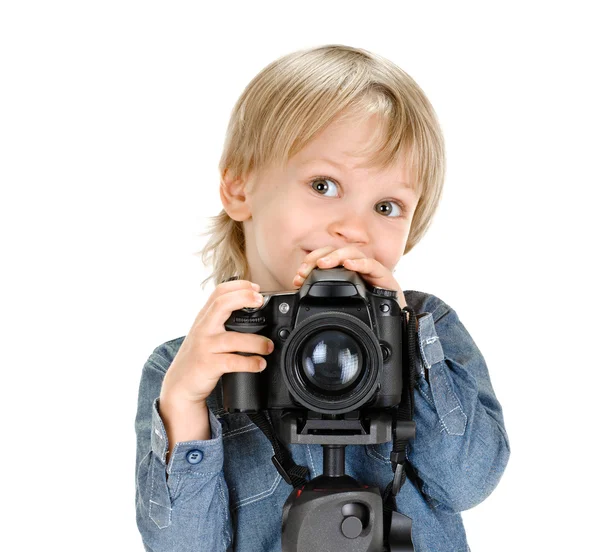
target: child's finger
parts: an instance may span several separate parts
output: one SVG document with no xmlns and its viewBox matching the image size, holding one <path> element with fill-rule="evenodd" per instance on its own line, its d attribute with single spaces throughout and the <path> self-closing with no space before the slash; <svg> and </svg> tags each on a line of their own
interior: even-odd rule
<svg viewBox="0 0 600 552">
<path fill-rule="evenodd" d="M 264 296 L 255 290 L 247 280 L 244 285 L 222 287 L 220 290 L 215 289 L 214 293 L 208 300 L 202 313 L 198 316 L 197 320 L 205 324 L 205 332 L 209 335 L 214 335 L 224 331 L 224 324 L 231 315 L 233 311 L 248 307 L 253 308 L 257 308 L 264 303 Z M 234 284 L 233 280 L 227 284 Z M 219 287 L 224 286 L 222 283 Z"/>
<path fill-rule="evenodd" d="M 344 267 L 360 273 L 367 282 L 375 286 L 396 291 L 398 302 L 402 308 L 407 307 L 406 299 L 400 286 L 390 271 L 380 263 L 372 259 L 369 258 L 365 259 L 348 259 L 344 261 Z"/>
<path fill-rule="evenodd" d="M 318 259 L 323 256 L 328 254 L 336 250 L 334 246 L 325 246 L 327 247 L 320 248 L 312 251 L 306 255 L 302 263 L 309 266 L 315 266 Z"/>
<path fill-rule="evenodd" d="M 350 246 L 338 249 L 328 246 L 313 251 L 305 257 L 303 264 L 299 268 L 297 272 L 304 280 L 312 270 L 317 266 L 328 267 L 332 267 L 341 264 L 342 260 L 348 258 L 355 258 L 367 257 L 354 246 Z M 320 260 L 326 256 L 330 262 L 324 262 Z"/>
<path fill-rule="evenodd" d="M 232 280 L 223 282 L 216 286 L 198 315 L 196 321 L 202 318 L 212 303 L 218 297 L 227 293 L 242 289 L 247 289 L 259 292 L 260 287 L 259 285 L 248 280 L 239 280 Z"/>
<path fill-rule="evenodd" d="M 380 287 L 385 287 L 388 289 L 397 289 L 398 285 L 391 273 L 387 268 L 377 261 L 371 258 L 362 258 L 358 259 L 347 259 L 343 261 L 343 266 L 348 269 L 361 273 L 368 280 Z M 389 286 L 385 286 L 386 282 Z"/>
<path fill-rule="evenodd" d="M 355 246 L 347 246 L 333 251 L 324 255 L 320 255 L 316 260 L 316 265 L 322 267 L 333 267 L 341 265 L 345 259 L 355 259 L 366 258 L 368 257 Z"/>
</svg>

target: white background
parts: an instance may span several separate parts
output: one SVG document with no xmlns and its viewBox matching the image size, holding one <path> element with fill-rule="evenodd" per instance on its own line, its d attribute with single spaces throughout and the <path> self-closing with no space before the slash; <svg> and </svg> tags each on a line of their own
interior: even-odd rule
<svg viewBox="0 0 600 552">
<path fill-rule="evenodd" d="M 5 2 L 0 9 L 0 153 L 2 264 L 2 408 L 3 539 L 14 544 L 2 549 L 120 550 L 143 551 L 134 513 L 135 412 L 141 367 L 156 345 L 185 334 L 213 287 L 199 288 L 208 271 L 192 253 L 201 250 L 207 217 L 220 211 L 217 165 L 231 108 L 249 81 L 272 60 L 298 49 L 333 43 L 357 46 L 386 56 L 408 72 L 425 91 L 437 112 L 447 141 L 448 169 L 443 199 L 434 224 L 422 242 L 399 263 L 396 275 L 402 287 L 435 294 L 454 307 L 486 358 L 495 392 L 503 407 L 513 455 L 498 487 L 485 502 L 462 514 L 472 551 L 592 549 L 597 546 L 597 455 L 591 453 L 598 435 L 595 405 L 598 401 L 597 292 L 599 150 L 598 20 L 588 2 L 367 2 L 221 3 L 120 2 Z"/>
</svg>

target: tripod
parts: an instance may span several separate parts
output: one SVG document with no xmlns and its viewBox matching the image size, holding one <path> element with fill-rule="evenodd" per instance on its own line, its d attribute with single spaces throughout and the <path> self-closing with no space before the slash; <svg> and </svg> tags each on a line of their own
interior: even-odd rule
<svg viewBox="0 0 600 552">
<path fill-rule="evenodd" d="M 323 474 L 309 481 L 291 492 L 283 506 L 282 517 L 282 552 L 381 552 L 385 551 L 383 502 L 379 487 L 361 484 L 345 473 L 345 444 L 323 444 Z M 391 514 L 389 536 L 389 552 L 414 552 L 411 536 L 412 519 L 393 510 Z M 409 434 L 414 433 L 414 425 L 408 424 L 404 430 Z M 402 476 L 401 472 L 397 472 L 394 482 Z"/>
</svg>

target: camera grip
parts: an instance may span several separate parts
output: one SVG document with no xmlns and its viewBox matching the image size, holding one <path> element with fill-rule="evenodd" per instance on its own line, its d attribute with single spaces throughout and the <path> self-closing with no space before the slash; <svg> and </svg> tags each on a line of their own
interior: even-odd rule
<svg viewBox="0 0 600 552">
<path fill-rule="evenodd" d="M 230 372 L 222 375 L 223 395 L 223 406 L 229 412 L 255 412 L 261 410 L 260 385 L 260 374 L 247 372 Z"/>
</svg>

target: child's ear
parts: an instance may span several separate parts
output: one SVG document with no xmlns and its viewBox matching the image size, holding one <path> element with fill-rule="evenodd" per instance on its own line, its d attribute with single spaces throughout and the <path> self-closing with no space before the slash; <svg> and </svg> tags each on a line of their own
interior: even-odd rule
<svg viewBox="0 0 600 552">
<path fill-rule="evenodd" d="M 251 218 L 251 212 L 248 195 L 246 191 L 248 180 L 240 177 L 236 178 L 232 177 L 230 172 L 226 168 L 221 176 L 220 195 L 223 207 L 229 216 L 234 220 L 239 221 L 243 221 Z"/>
</svg>

